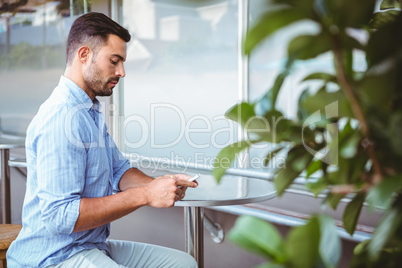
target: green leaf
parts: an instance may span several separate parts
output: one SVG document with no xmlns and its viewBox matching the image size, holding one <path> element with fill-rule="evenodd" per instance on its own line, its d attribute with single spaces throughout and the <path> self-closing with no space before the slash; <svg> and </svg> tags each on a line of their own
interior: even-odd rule
<svg viewBox="0 0 402 268">
<path fill-rule="evenodd" d="M 395 234 L 397 230 L 401 226 L 402 222 L 402 210 L 401 212 L 402 204 L 402 196 L 400 193 L 399 195 L 394 203 L 392 209 L 388 210 L 385 214 L 380 223 L 376 229 L 374 233 L 371 241 L 368 247 L 369 254 L 371 261 L 376 260 L 379 256 L 380 252 L 384 247 L 390 239 L 392 239 Z"/>
<path fill-rule="evenodd" d="M 333 210 L 336 210 L 337 207 L 342 198 L 344 198 L 345 195 L 343 194 L 338 194 L 328 193 L 326 197 L 323 201 L 323 203 L 328 203 Z"/>
<path fill-rule="evenodd" d="M 364 77 L 359 83 L 357 87 L 357 91 L 359 95 L 363 102 L 364 107 L 368 107 L 373 106 L 379 109 L 384 112 L 389 112 L 392 106 L 392 103 L 395 98 L 395 93 L 398 89 L 397 84 L 397 80 L 399 75 L 396 70 L 393 70 L 388 72 L 380 74 L 369 74 Z"/>
<path fill-rule="evenodd" d="M 274 110 L 273 97 L 273 92 L 272 90 L 268 90 L 255 104 L 255 111 L 257 115 L 263 115 L 268 112 Z"/>
<path fill-rule="evenodd" d="M 307 170 L 306 178 L 308 178 L 313 174 L 322 168 L 322 162 L 321 160 L 318 160 L 311 162 L 309 166 L 308 165 L 306 172 Z"/>
<path fill-rule="evenodd" d="M 249 31 L 246 36 L 244 44 L 244 53 L 248 54 L 262 41 L 278 30 L 293 23 L 302 19 L 306 18 L 306 14 L 299 9 L 289 8 L 284 8 L 278 10 L 270 11 L 262 16 L 260 20 Z"/>
<path fill-rule="evenodd" d="M 317 72 L 315 73 L 309 74 L 309 75 L 305 77 L 302 81 L 315 80 L 322 80 L 326 82 L 326 83 L 329 82 L 337 83 L 337 80 L 335 76 L 331 74 L 325 73 Z"/>
<path fill-rule="evenodd" d="M 380 6 L 380 9 L 383 10 L 394 8 L 401 8 L 401 6 L 398 0 L 383 0 Z"/>
<path fill-rule="evenodd" d="M 291 168 L 295 170 L 300 172 L 306 169 L 310 163 L 313 158 L 313 155 L 309 152 L 308 152 L 303 144 L 298 144 L 300 145 L 295 145 L 288 153 L 286 160 L 286 165 Z"/>
<path fill-rule="evenodd" d="M 373 206 L 379 207 L 383 209 L 388 209 L 391 204 L 393 199 L 395 198 L 395 194 L 401 190 L 402 186 L 402 174 L 397 174 L 399 175 L 384 178 L 383 181 L 371 189 L 367 197 L 367 201 L 371 207 L 375 207 Z"/>
<path fill-rule="evenodd" d="M 265 122 L 268 122 L 270 126 L 270 131 L 266 131 L 266 132 L 259 135 L 261 139 L 268 142 L 275 143 L 279 143 L 285 140 L 289 140 L 290 133 L 289 132 L 290 127 L 291 129 L 292 122 L 284 117 L 283 114 L 278 111 L 274 110 L 271 110 L 264 114 Z"/>
<path fill-rule="evenodd" d="M 357 46 L 361 47 L 360 45 L 355 39 L 351 38 L 347 38 L 345 43 L 347 44 L 344 49 L 342 53 L 343 63 L 344 67 L 344 71 L 347 76 L 352 77 L 353 75 L 353 56 L 352 47 L 353 48 L 357 45 L 354 45 L 355 44 L 359 44 Z M 355 43 L 353 44 L 352 45 L 352 42 Z M 351 45 L 352 48 L 350 48 Z"/>
<path fill-rule="evenodd" d="M 285 79 L 289 72 L 285 71 L 281 73 L 276 77 L 274 84 L 270 90 L 269 89 L 265 95 L 255 103 L 255 109 L 257 114 L 259 115 L 263 115 L 267 114 L 267 113 L 275 110 L 276 102 L 278 94 Z"/>
<path fill-rule="evenodd" d="M 390 119 L 389 128 L 389 135 L 390 143 L 393 149 L 394 153 L 398 155 L 398 156 L 402 156 L 402 141 L 401 137 L 402 129 L 402 113 L 400 112 L 396 112 L 391 115 Z"/>
<path fill-rule="evenodd" d="M 271 90 L 272 92 L 272 107 L 274 107 L 275 109 L 277 97 L 284 81 L 288 74 L 288 72 L 286 71 L 281 73 L 280 73 L 275 80 L 274 84 Z"/>
<path fill-rule="evenodd" d="M 345 125 L 341 129 L 339 133 L 339 138 L 340 142 L 346 138 L 353 133 L 354 129 L 351 124 L 351 120 L 349 119 L 348 119 Z"/>
<path fill-rule="evenodd" d="M 248 120 L 243 126 L 245 130 L 250 133 L 254 133 L 261 137 L 266 137 L 267 135 L 271 136 L 273 132 L 271 128 L 270 122 L 264 117 L 260 116 L 256 116 L 248 119 Z"/>
<path fill-rule="evenodd" d="M 316 182 L 312 182 L 306 183 L 306 187 L 317 197 L 317 195 L 328 187 L 328 184 L 326 180 L 325 180 L 323 176 L 322 178 L 318 179 Z"/>
<path fill-rule="evenodd" d="M 286 243 L 286 251 L 292 264 L 291 268 L 292 267 L 299 268 L 314 267 L 318 261 L 319 257 L 320 228 L 318 219 L 315 216 L 308 221 L 306 225 L 296 227 L 291 230 L 287 238 Z"/>
<path fill-rule="evenodd" d="M 288 153 L 288 155 L 286 161 L 286 165 L 290 167 L 296 171 L 301 172 L 307 168 L 314 156 L 309 152 L 307 151 L 303 145 L 295 145 Z"/>
<path fill-rule="evenodd" d="M 402 13 L 399 14 L 394 21 L 380 28 L 372 34 L 368 42 L 367 47 L 367 51 L 366 56 L 369 69 L 379 64 L 383 64 L 386 59 L 392 60 L 397 59 L 401 52 L 402 35 L 400 35 L 400 30 L 402 26 Z"/>
<path fill-rule="evenodd" d="M 338 20 L 335 22 L 343 28 L 349 27 L 356 28 L 360 28 L 365 25 L 367 25 L 370 20 L 374 10 L 376 0 L 352 0 L 354 1 L 346 0 L 339 0 L 335 1 L 330 1 L 336 6 L 334 11 L 335 11 Z"/>
<path fill-rule="evenodd" d="M 344 59 L 344 61 L 347 61 L 348 62 L 348 66 L 346 66 L 348 70 L 348 72 L 346 72 L 350 75 L 351 74 L 350 70 L 352 70 L 353 59 L 353 55 L 352 53 L 353 49 L 355 49 L 364 50 L 364 46 L 354 38 L 347 35 L 343 37 L 342 43 L 343 47 L 345 53 L 346 51 L 346 56 L 345 54 L 343 55 Z"/>
<path fill-rule="evenodd" d="M 227 146 L 221 150 L 218 154 L 214 163 L 214 168 L 212 172 L 217 182 L 219 182 L 222 177 L 230 166 L 231 164 L 241 151 L 245 150 L 246 148 L 250 147 L 253 142 L 248 140 L 244 140 Z"/>
<path fill-rule="evenodd" d="M 272 159 L 276 156 L 275 155 L 284 149 L 284 146 L 281 146 L 269 152 L 264 159 L 264 166 L 267 166 L 271 160 Z"/>
<path fill-rule="evenodd" d="M 335 184 L 347 184 L 349 179 L 350 179 L 350 175 L 351 171 L 355 168 L 351 162 L 353 160 L 342 158 L 343 157 L 339 158 L 338 169 L 338 175 L 336 179 L 336 181 L 331 181 Z"/>
<path fill-rule="evenodd" d="M 291 133 L 289 133 L 292 123 L 292 122 L 284 117 L 283 114 L 275 110 L 271 110 L 263 116 L 255 116 L 247 119 L 248 121 L 244 123 L 243 127 L 246 129 L 249 134 L 254 134 L 258 135 L 259 139 L 272 143 L 279 143 L 285 140 L 289 140 Z"/>
<path fill-rule="evenodd" d="M 309 118 L 310 114 L 304 107 L 302 104 L 303 103 L 307 100 L 306 99 L 310 97 L 311 95 L 309 91 L 309 89 L 304 89 L 306 90 L 303 90 L 298 100 L 298 104 L 297 107 L 298 109 L 297 114 L 297 118 L 299 121 L 300 122 L 304 122 Z"/>
<path fill-rule="evenodd" d="M 289 141 L 293 142 L 297 144 L 303 144 L 307 151 L 307 147 L 310 147 L 310 149 L 319 150 L 325 147 L 325 141 L 321 141 L 317 142 L 316 139 L 317 139 L 317 135 L 322 135 L 323 131 L 323 128 L 319 127 L 318 127 L 311 129 L 308 125 L 304 125 L 305 122 L 296 122 L 295 124 L 291 126 L 292 130 L 288 132 L 289 137 Z"/>
<path fill-rule="evenodd" d="M 345 96 L 341 90 L 334 92 L 327 92 L 325 88 L 322 88 L 314 95 L 305 98 L 305 99 L 301 104 L 305 110 L 312 114 L 318 111 L 318 112 L 322 111 L 323 115 L 325 115 L 325 107 L 329 105 L 333 104 L 337 102 L 338 108 L 338 117 L 344 117 L 353 118 L 353 114 L 350 107 L 349 103 Z"/>
<path fill-rule="evenodd" d="M 309 59 L 314 58 L 321 54 L 331 50 L 332 46 L 328 35 L 321 33 L 318 35 L 302 35 L 298 36 L 292 40 L 289 44 L 288 49 L 288 54 L 289 58 L 296 59 L 305 60 Z"/>
<path fill-rule="evenodd" d="M 351 122 L 349 119 L 342 129 L 339 133 L 339 144 L 340 156 L 347 159 L 355 156 L 357 152 L 358 146 L 361 139 L 361 132 L 357 129 L 353 129 L 351 126 Z"/>
<path fill-rule="evenodd" d="M 237 245 L 247 250 L 263 257 L 271 259 L 277 263 L 282 263 L 286 261 L 286 256 L 284 250 L 284 243 L 282 237 L 273 225 L 267 222 L 257 218 L 249 216 L 240 216 L 236 222 L 235 225 L 229 233 L 228 238 Z"/>
<path fill-rule="evenodd" d="M 363 182 L 361 178 L 362 172 L 364 172 L 366 167 L 369 160 L 368 156 L 365 154 L 357 154 L 355 158 L 349 159 L 349 160 L 351 164 L 350 165 L 349 176 L 346 182 L 346 183 L 351 184 L 353 184 L 359 187 L 363 185 Z"/>
<path fill-rule="evenodd" d="M 358 147 L 362 138 L 361 132 L 357 130 L 356 130 L 352 132 L 339 142 L 339 144 L 340 156 L 344 158 L 349 159 L 355 157 L 358 149 Z"/>
<path fill-rule="evenodd" d="M 284 168 L 280 169 L 277 175 L 274 180 L 274 182 L 278 195 L 282 195 L 285 190 L 289 187 L 296 177 L 300 175 L 300 174 L 309 164 L 314 157 L 305 149 L 303 145 L 296 145 L 289 151 L 286 160 Z"/>
<path fill-rule="evenodd" d="M 338 126 L 336 122 L 330 121 L 326 126 L 326 130 L 324 134 L 324 138 L 327 145 L 326 146 L 325 150 L 320 153 L 325 153 L 325 155 L 322 159 L 322 161 L 327 163 L 328 164 L 333 166 L 337 166 L 339 162 L 339 151 L 338 130 Z M 336 104 L 331 107 L 337 107 L 337 103 L 334 103 Z M 326 109 L 326 113 L 329 110 L 331 109 Z M 338 111 L 334 109 L 336 112 Z"/>
<path fill-rule="evenodd" d="M 353 235 L 360 215 L 361 209 L 365 199 L 366 195 L 366 194 L 362 192 L 358 192 L 360 193 L 357 193 L 353 200 L 348 203 L 343 214 L 343 222 L 345 230 L 351 235 Z"/>
<path fill-rule="evenodd" d="M 268 121 L 272 122 L 273 125 L 277 124 L 276 121 L 280 122 L 285 121 L 290 121 L 285 118 L 285 116 L 280 111 L 276 110 L 267 110 L 263 115 Z"/>
<path fill-rule="evenodd" d="M 234 121 L 240 123 L 244 128 L 244 126 L 249 120 L 251 118 L 255 117 L 256 115 L 254 111 L 254 105 L 251 104 L 246 102 L 244 102 L 235 105 L 229 109 L 228 110 L 225 114 L 226 117 Z"/>
<path fill-rule="evenodd" d="M 324 215 L 320 215 L 318 218 L 320 225 L 321 236 L 320 239 L 320 250 L 319 248 L 320 255 L 327 268 L 331 267 L 332 268 L 337 267 L 341 254 L 341 242 L 337 232 L 337 230 L 333 219 L 328 216 Z"/>
<path fill-rule="evenodd" d="M 383 27 L 395 21 L 397 16 L 399 15 L 400 11 L 394 10 L 388 10 L 390 11 L 382 12 L 377 12 L 373 14 L 373 17 L 369 24 L 369 27 L 373 29 L 378 29 Z"/>
<path fill-rule="evenodd" d="M 284 192 L 292 183 L 299 175 L 301 172 L 293 170 L 293 169 L 287 167 L 285 168 L 280 169 L 277 175 L 274 180 L 275 187 L 277 191 L 278 196 L 281 196 Z"/>
<path fill-rule="evenodd" d="M 269 136 L 263 137 L 264 140 L 275 143 L 287 142 L 291 142 L 295 144 L 302 144 L 304 138 L 305 143 L 314 142 L 314 133 L 310 129 L 306 128 L 304 130 L 301 126 L 295 125 L 292 121 L 285 119 L 277 120 L 275 124 L 272 129 L 272 134 Z"/>
<path fill-rule="evenodd" d="M 356 255 L 363 254 L 367 247 L 370 241 L 371 240 L 365 240 L 363 241 L 356 246 L 353 251 L 354 255 Z"/>
</svg>

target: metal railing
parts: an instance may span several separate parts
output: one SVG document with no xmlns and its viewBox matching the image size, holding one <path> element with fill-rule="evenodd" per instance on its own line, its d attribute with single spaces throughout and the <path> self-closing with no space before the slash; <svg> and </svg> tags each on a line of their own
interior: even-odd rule
<svg viewBox="0 0 402 268">
<path fill-rule="evenodd" d="M 134 160 L 128 153 L 124 155 L 130 160 L 131 164 L 140 168 L 148 168 L 153 167 L 160 171 L 165 171 L 170 172 L 174 171 L 183 172 L 201 172 L 208 173 L 212 172 L 213 168 L 212 166 L 201 165 L 194 163 L 179 161 L 174 161 L 163 158 L 139 156 L 137 154 Z M 208 207 L 211 209 L 237 215 L 251 215 L 268 221 L 273 223 L 292 227 L 304 224 L 306 220 L 294 217 L 243 206 L 220 206 L 216 207 Z M 265 171 L 246 169 L 229 168 L 226 172 L 227 175 L 241 176 L 272 181 L 274 177 L 274 171 Z M 305 189 L 306 178 L 300 177 L 295 179 L 294 183 L 285 192 L 306 196 L 313 197 L 315 196 L 309 191 Z M 371 234 L 363 231 L 356 231 L 353 236 L 349 235 L 342 227 L 337 227 L 338 234 L 343 238 L 352 241 L 360 242 L 371 238 Z M 212 238 L 216 236 L 221 231 L 217 226 L 221 227 L 219 224 L 215 223 L 208 219 L 209 222 L 205 225 L 210 233 Z M 347 196 L 340 201 L 343 202 L 350 202 L 350 196 Z M 316 197 L 325 197 L 325 193 L 322 193 Z M 317 179 L 311 178 L 309 183 Z M 166 168 L 157 168 L 162 166 Z"/>
<path fill-rule="evenodd" d="M 258 209 L 241 206 L 235 205 L 237 206 L 226 206 L 208 207 L 211 209 L 231 214 L 238 215 L 247 215 L 257 217 L 265 220 L 275 224 L 288 226 L 290 227 L 302 225 L 306 223 L 306 220 L 294 217 L 279 214 L 260 210 Z M 365 232 L 359 231 L 355 231 L 353 236 L 347 233 L 344 228 L 340 227 L 336 227 L 338 232 L 339 236 L 347 240 L 358 242 L 362 242 L 363 241 L 371 238 L 371 234 Z"/>
</svg>

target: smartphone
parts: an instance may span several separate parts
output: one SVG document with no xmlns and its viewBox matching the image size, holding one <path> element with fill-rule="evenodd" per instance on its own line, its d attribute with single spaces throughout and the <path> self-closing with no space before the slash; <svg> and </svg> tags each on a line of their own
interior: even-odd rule
<svg viewBox="0 0 402 268">
<path fill-rule="evenodd" d="M 193 177 L 187 180 L 190 181 L 191 181 L 191 182 L 196 180 L 201 176 L 198 174 Z"/>
</svg>

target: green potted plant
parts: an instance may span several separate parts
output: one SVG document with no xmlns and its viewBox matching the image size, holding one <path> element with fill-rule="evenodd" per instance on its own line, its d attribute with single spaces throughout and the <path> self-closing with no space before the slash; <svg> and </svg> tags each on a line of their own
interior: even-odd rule
<svg viewBox="0 0 402 268">
<path fill-rule="evenodd" d="M 275 171 L 273 179 L 278 195 L 282 195 L 298 176 L 304 175 L 307 179 L 307 186 L 314 194 L 325 193 L 325 202 L 335 209 L 342 198 L 347 195 L 352 197 L 343 214 L 343 224 L 346 231 L 352 235 L 355 230 L 363 204 L 382 209 L 383 215 L 370 240 L 363 242 L 356 247 L 351 267 L 394 267 L 402 261 L 402 49 L 402 27 L 401 0 L 382 0 L 379 12 L 374 12 L 377 0 L 274 0 L 275 7 L 268 10 L 248 32 L 244 44 L 244 53 L 248 55 L 264 40 L 288 25 L 303 20 L 310 20 L 319 25 L 320 31 L 316 34 L 296 36 L 289 44 L 287 62 L 267 93 L 254 103 L 243 102 L 235 105 L 227 111 L 226 116 L 240 124 L 249 133 L 249 138 L 226 147 L 218 154 L 214 172 L 215 177 L 219 181 L 228 166 L 218 164 L 224 159 L 234 160 L 237 154 L 255 144 L 267 142 L 276 145 L 266 158 L 266 165 L 279 152 L 286 154 L 285 165 Z M 324 215 L 312 215 L 305 225 L 293 228 L 285 240 L 270 223 L 246 216 L 239 218 L 229 236 L 238 245 L 267 258 L 269 262 L 262 267 L 336 267 L 340 253 L 340 242 L 332 219 Z M 304 91 L 299 98 L 298 118 L 294 120 L 285 119 L 281 111 L 277 109 L 276 101 L 284 80 L 291 74 L 295 62 L 311 59 L 325 53 L 331 53 L 333 57 L 334 73 L 310 73 L 301 83 L 312 80 L 321 81 L 322 87 L 316 92 Z M 355 50 L 364 53 L 367 66 L 364 71 L 356 71 L 353 62 Z M 350 34 L 350 29 L 365 31 L 368 40 L 362 43 Z M 331 113 L 325 120 L 314 120 L 316 111 Z M 277 122 L 275 132 L 267 127 L 267 122 Z"/>
</svg>

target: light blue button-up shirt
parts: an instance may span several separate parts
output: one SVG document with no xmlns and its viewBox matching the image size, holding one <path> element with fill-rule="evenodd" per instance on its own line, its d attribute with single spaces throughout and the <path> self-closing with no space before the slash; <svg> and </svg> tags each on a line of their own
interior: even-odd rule
<svg viewBox="0 0 402 268">
<path fill-rule="evenodd" d="M 87 249 L 97 248 L 108 251 L 105 241 L 109 234 L 110 224 L 86 231 L 72 233 L 79 214 L 80 198 L 104 197 L 118 191 L 118 184 L 121 177 L 129 168 L 129 162 L 124 158 L 107 132 L 103 114 L 100 111 L 100 104 L 96 98 L 93 103 L 88 95 L 72 81 L 62 76 L 58 85 L 49 98 L 41 107 L 29 126 L 27 131 L 26 144 L 26 154 L 28 170 L 27 186 L 22 215 L 23 227 L 18 237 L 11 245 L 7 253 L 8 267 L 44 267 L 62 262 L 77 252 Z"/>
</svg>

